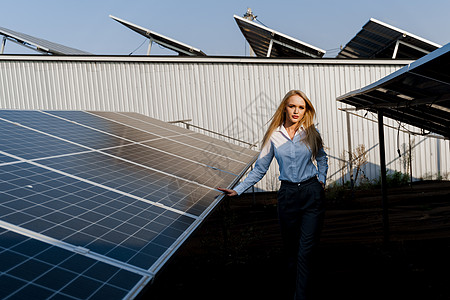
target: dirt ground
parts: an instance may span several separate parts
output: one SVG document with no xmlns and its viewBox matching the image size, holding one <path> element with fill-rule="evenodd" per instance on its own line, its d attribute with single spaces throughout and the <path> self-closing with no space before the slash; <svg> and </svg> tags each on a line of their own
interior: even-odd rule
<svg viewBox="0 0 450 300">
<path fill-rule="evenodd" d="M 409 299 L 450 299 L 450 181 L 435 181 L 431 182 L 418 182 L 414 185 L 388 189 L 389 217 L 389 240 L 383 239 L 383 231 L 380 190 L 348 192 L 338 200 L 330 199 L 327 204 L 326 218 L 314 274 L 315 299 Z M 144 291 L 139 299 L 289 299 L 284 276 L 282 247 L 277 218 L 276 193 L 258 193 L 225 200 L 187 241 L 158 274 L 152 284 Z"/>
</svg>

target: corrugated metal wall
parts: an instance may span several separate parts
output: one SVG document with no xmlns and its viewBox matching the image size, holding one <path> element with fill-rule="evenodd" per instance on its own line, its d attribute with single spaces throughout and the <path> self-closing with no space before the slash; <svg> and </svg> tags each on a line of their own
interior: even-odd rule
<svg viewBox="0 0 450 300">
<path fill-rule="evenodd" d="M 348 149 L 346 113 L 338 109 L 346 106 L 335 101 L 336 97 L 369 84 L 401 68 L 406 63 L 387 61 L 313 60 L 270 60 L 246 58 L 213 58 L 191 59 L 182 58 L 120 57 L 53 58 L 37 56 L 0 56 L 0 101 L 2 109 L 21 109 L 133 111 L 166 121 L 192 119 L 192 124 L 251 143 L 260 141 L 267 126 L 268 121 L 286 92 L 291 89 L 301 89 L 310 97 L 318 113 L 317 122 L 327 147 L 330 165 L 328 183 L 335 181 L 341 182 L 341 165 L 340 160 Z M 411 138 L 413 144 L 412 167 L 414 178 L 436 178 L 439 174 L 447 178 L 450 171 L 449 142 L 428 137 L 414 136 L 401 132 L 397 140 L 398 122 L 386 119 L 386 124 L 393 127 L 385 129 L 387 169 L 409 173 L 404 156 L 398 157 L 396 148 L 407 149 Z M 367 151 L 367 163 L 363 168 L 364 175 L 371 179 L 379 178 L 379 156 L 377 123 L 362 118 L 366 112 L 353 112 L 350 116 L 352 149 L 362 144 Z M 278 186 L 277 165 L 273 164 L 266 176 L 256 187 L 266 190 L 276 190 Z M 408 128 L 416 133 L 421 130 L 402 125 L 400 129 Z M 377 119 L 370 112 L 365 118 Z"/>
</svg>

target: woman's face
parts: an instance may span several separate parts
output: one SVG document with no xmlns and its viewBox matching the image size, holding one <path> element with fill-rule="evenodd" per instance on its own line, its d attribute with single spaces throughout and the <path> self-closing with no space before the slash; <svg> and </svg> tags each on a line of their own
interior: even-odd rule
<svg viewBox="0 0 450 300">
<path fill-rule="evenodd" d="M 288 123 L 284 125 L 290 126 L 299 122 L 303 117 L 306 111 L 306 103 L 304 99 L 300 96 L 296 94 L 295 94 L 291 96 L 287 99 L 285 111 L 286 117 L 286 123 Z"/>
</svg>

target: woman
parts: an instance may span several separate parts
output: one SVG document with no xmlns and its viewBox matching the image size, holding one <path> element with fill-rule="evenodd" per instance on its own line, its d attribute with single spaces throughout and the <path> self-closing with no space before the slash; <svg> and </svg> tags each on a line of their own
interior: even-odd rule
<svg viewBox="0 0 450 300">
<path fill-rule="evenodd" d="M 324 190 L 328 163 L 327 155 L 324 150 L 322 138 L 314 125 L 315 110 L 309 99 L 302 91 L 292 90 L 286 94 L 275 113 L 262 142 L 262 149 L 253 169 L 249 174 L 246 179 L 233 189 L 217 188 L 228 196 L 235 196 L 239 195 L 263 178 L 274 156 L 279 166 L 281 185 L 277 195 L 278 203 L 278 213 L 282 236 L 288 262 L 289 273 L 295 280 L 295 299 L 308 299 L 309 278 L 312 256 L 317 245 L 323 223 L 324 209 Z M 317 167 L 312 161 L 316 161 Z"/>
</svg>

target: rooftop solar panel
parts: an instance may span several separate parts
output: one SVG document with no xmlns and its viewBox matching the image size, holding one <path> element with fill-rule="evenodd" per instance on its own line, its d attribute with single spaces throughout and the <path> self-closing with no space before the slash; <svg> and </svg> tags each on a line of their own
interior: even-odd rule
<svg viewBox="0 0 450 300">
<path fill-rule="evenodd" d="M 140 26 L 124 20 L 110 15 L 111 18 L 134 31 L 150 39 L 151 42 L 155 42 L 164 47 L 174 51 L 178 53 L 179 55 L 184 56 L 206 56 L 206 54 L 199 49 L 165 36 Z"/>
<path fill-rule="evenodd" d="M 389 117 L 440 135 L 450 140 L 450 77 L 448 71 L 450 67 L 450 43 L 440 48 L 370 85 L 338 97 L 337 100 L 354 106 L 358 109 L 366 109 L 375 112 L 382 110 L 385 116 Z"/>
<path fill-rule="evenodd" d="M 409 59 L 417 59 L 441 47 L 442 46 L 415 35 L 375 19 L 371 18 L 362 28 L 360 32 L 338 53 L 337 58 L 386 58 Z"/>
<path fill-rule="evenodd" d="M 253 151 L 213 139 L 191 131 L 134 113 L 67 111 L 15 111 L 1 110 L 0 115 L 1 129 L 0 134 L 0 264 L 3 268 L 0 281 L 8 284 L 0 289 L 6 298 L 34 294 L 44 298 L 57 297 L 76 299 L 133 299 L 145 285 L 149 283 L 162 266 L 219 202 L 222 196 L 215 188 L 219 185 L 232 187 L 255 160 L 257 153 Z M 33 243 L 35 250 L 22 253 L 18 245 Z M 49 252 L 62 256 L 61 261 L 46 261 Z"/>
<path fill-rule="evenodd" d="M 91 53 L 69 47 L 46 40 L 29 35 L 2 27 L 0 27 L 0 35 L 4 36 L 11 41 L 15 42 L 21 45 L 43 53 L 57 55 L 92 55 Z"/>
<path fill-rule="evenodd" d="M 262 57 L 290 57 L 313 58 L 319 58 L 323 56 L 326 51 L 308 44 L 284 34 L 241 17 L 234 15 L 235 20 L 244 36 L 257 56 Z"/>
</svg>

